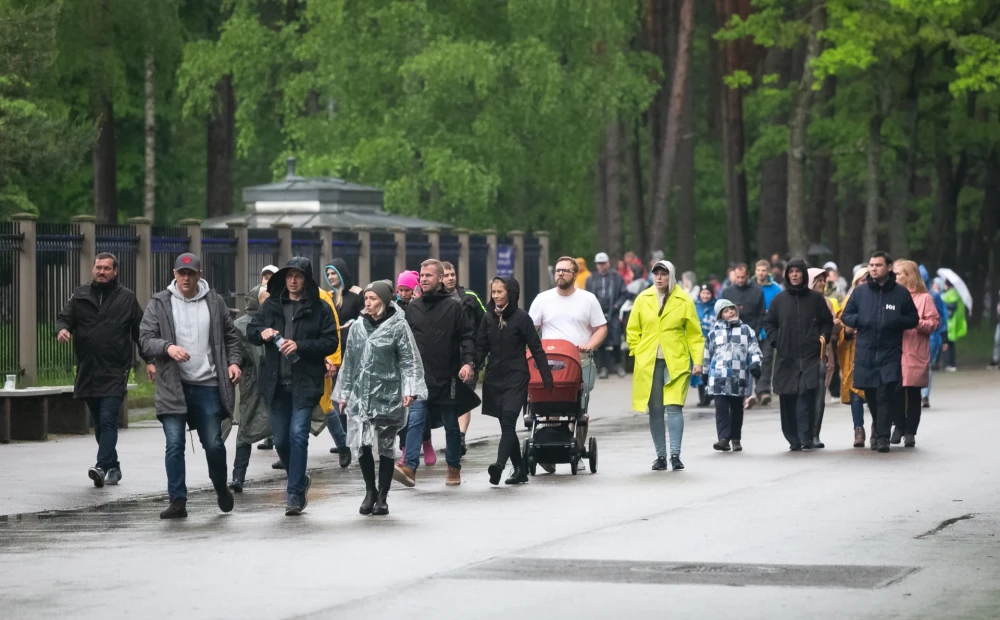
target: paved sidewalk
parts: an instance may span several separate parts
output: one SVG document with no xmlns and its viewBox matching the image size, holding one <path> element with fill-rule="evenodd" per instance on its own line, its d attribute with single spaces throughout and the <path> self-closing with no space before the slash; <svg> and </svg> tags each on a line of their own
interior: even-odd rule
<svg viewBox="0 0 1000 620">
<path fill-rule="evenodd" d="M 166 495 L 166 477 L 164 467 L 164 440 L 161 425 L 155 421 L 132 423 L 129 429 L 120 431 L 118 449 L 123 475 L 120 485 L 96 489 L 87 476 L 87 469 L 93 465 L 97 447 L 93 436 L 59 435 L 46 442 L 18 442 L 0 446 L 0 518 L 11 515 L 88 507 L 126 499 Z M 598 383 L 592 401 L 591 412 L 594 419 L 629 414 L 631 378 L 621 379 L 615 377 Z M 191 433 L 187 441 L 187 482 L 189 493 L 212 489 L 203 452 L 196 433 Z M 339 468 L 338 455 L 328 453 L 334 442 L 325 429 L 320 435 L 310 439 L 309 470 Z M 284 472 L 271 469 L 271 463 L 278 459 L 275 452 L 254 449 L 247 474 L 248 483 L 284 478 Z M 476 410 L 467 435 L 467 444 L 480 445 L 499 438 L 499 426 L 495 419 L 481 414 Z M 445 469 L 443 452 L 445 441 L 443 429 L 433 431 L 433 442 L 440 455 L 436 468 Z M 230 477 L 237 433 L 235 427 L 226 443 Z M 356 468 L 356 459 L 351 468 Z"/>
</svg>

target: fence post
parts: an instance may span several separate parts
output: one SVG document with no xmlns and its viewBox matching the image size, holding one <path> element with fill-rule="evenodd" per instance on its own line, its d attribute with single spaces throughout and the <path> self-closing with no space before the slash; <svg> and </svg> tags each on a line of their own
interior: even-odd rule
<svg viewBox="0 0 1000 620">
<path fill-rule="evenodd" d="M 371 228 L 360 225 L 350 228 L 356 232 L 359 244 L 358 278 L 357 282 L 359 286 L 363 287 L 371 282 L 371 256 L 370 252 L 371 238 Z"/>
<path fill-rule="evenodd" d="M 12 215 L 12 220 L 18 224 L 20 232 L 23 236 L 19 266 L 18 314 L 19 318 L 18 332 L 19 336 L 19 363 L 21 374 L 21 387 L 34 386 L 37 382 L 37 339 L 38 335 L 37 316 L 37 286 L 36 275 L 37 217 L 33 214 L 22 213 Z M 54 334 L 45 334 L 45 337 L 54 337 Z"/>
<path fill-rule="evenodd" d="M 76 225 L 79 232 L 82 237 L 80 252 L 80 282 L 84 283 L 92 281 L 92 271 L 96 258 L 96 217 L 91 215 L 79 215 L 71 217 L 71 222 Z"/>
<path fill-rule="evenodd" d="M 512 238 L 514 249 L 514 278 L 520 283 L 524 282 L 525 267 L 524 262 L 524 232 L 520 231 L 511 231 L 507 234 Z M 525 300 L 523 295 L 519 299 L 519 307 L 524 308 Z"/>
<path fill-rule="evenodd" d="M 428 227 L 421 230 L 427 235 L 429 246 L 430 257 L 436 258 L 440 260 L 440 229 L 436 227 Z"/>
<path fill-rule="evenodd" d="M 314 229 L 318 231 L 321 243 L 321 248 L 320 259 L 322 264 L 315 267 L 316 272 L 319 273 L 325 265 L 331 264 L 333 257 L 332 243 L 333 241 L 333 227 L 324 225 L 322 226 L 315 226 Z M 321 278 L 320 281 L 325 281 L 325 278 Z"/>
<path fill-rule="evenodd" d="M 539 293 L 547 290 L 550 286 L 549 276 L 548 271 L 550 246 L 549 235 L 548 231 L 536 231 L 534 235 L 538 241 L 539 247 Z"/>
<path fill-rule="evenodd" d="M 179 221 L 178 224 L 187 228 L 188 240 L 188 252 L 194 254 L 200 258 L 202 250 L 201 245 L 201 220 L 192 218 L 186 218 Z"/>
<path fill-rule="evenodd" d="M 292 257 L 292 224 L 289 222 L 275 222 L 270 226 L 277 230 L 279 243 L 279 268 L 283 267 L 289 262 Z"/>
<path fill-rule="evenodd" d="M 497 231 L 494 229 L 487 229 L 481 232 L 486 238 L 486 253 L 487 257 L 486 266 L 486 280 L 483 284 L 488 284 L 497 273 Z"/>
<path fill-rule="evenodd" d="M 226 226 L 233 231 L 236 242 L 235 267 L 236 276 L 235 289 L 236 297 L 235 301 L 237 310 L 242 313 L 245 309 L 247 291 L 243 290 L 249 283 L 249 248 L 247 223 L 243 221 L 229 221 Z"/>
<path fill-rule="evenodd" d="M 394 265 L 394 270 L 396 275 L 406 270 L 407 260 L 407 239 L 406 241 L 407 232 L 405 228 L 401 227 L 390 227 L 386 231 L 393 234 L 395 244 Z"/>
<path fill-rule="evenodd" d="M 128 223 L 133 226 L 139 240 L 136 258 L 136 288 L 134 292 L 140 305 L 145 308 L 153 294 L 152 287 L 152 261 L 151 242 L 152 236 L 151 231 L 152 221 L 144 217 L 128 218 Z"/>
<path fill-rule="evenodd" d="M 459 286 L 465 288 L 469 288 L 470 284 L 469 270 L 470 266 L 470 257 L 469 240 L 470 230 L 463 228 L 458 228 L 453 230 L 458 238 L 459 247 L 458 274 L 457 272 Z"/>
</svg>

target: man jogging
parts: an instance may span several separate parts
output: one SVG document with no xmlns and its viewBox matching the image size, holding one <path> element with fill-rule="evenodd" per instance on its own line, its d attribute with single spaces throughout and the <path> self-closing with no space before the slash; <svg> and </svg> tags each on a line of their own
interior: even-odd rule
<svg viewBox="0 0 1000 620">
<path fill-rule="evenodd" d="M 118 414 L 127 390 L 127 379 L 133 363 L 135 346 L 139 341 L 139 328 L 143 314 L 134 293 L 117 281 L 118 261 L 113 254 L 101 253 L 96 257 L 92 272 L 93 282 L 79 287 L 59 314 L 56 322 L 57 340 L 61 343 L 69 342 L 72 336 L 77 364 L 77 371 L 74 386 L 74 398 L 85 400 L 92 416 L 98 448 L 96 464 L 87 471 L 95 487 L 118 484 L 122 476 L 116 448 L 118 436 Z"/>
<path fill-rule="evenodd" d="M 868 266 L 869 274 L 864 286 L 858 286 L 847 302 L 841 316 L 843 324 L 856 330 L 856 345 L 854 363 L 854 388 L 865 390 L 865 399 L 875 419 L 876 449 L 883 453 L 888 452 L 891 428 L 901 402 L 903 332 L 919 325 L 919 315 L 910 292 L 896 283 L 896 277 L 892 270 L 892 259 L 886 252 L 878 251 L 871 255 Z"/>
<path fill-rule="evenodd" d="M 339 342 L 338 326 L 331 309 L 321 298 L 313 275 L 311 262 L 307 258 L 293 257 L 268 283 L 268 297 L 246 330 L 248 342 L 265 348 L 259 381 L 261 397 L 270 404 L 273 441 L 280 460 L 285 464 L 288 473 L 286 516 L 297 516 L 306 508 L 310 477 L 306 474 L 309 436 L 313 409 L 317 406 L 324 392 L 324 380 L 327 373 L 326 358 L 337 350 Z"/>
<path fill-rule="evenodd" d="M 478 329 L 485 313 L 485 308 L 481 300 L 475 292 L 462 287 L 457 284 L 457 274 L 453 264 L 447 261 L 441 261 L 444 272 L 442 281 L 449 294 L 459 301 L 467 318 L 472 323 L 474 334 Z M 471 411 L 465 411 L 459 418 L 461 437 L 461 453 L 464 457 L 467 451 L 465 438 L 467 430 L 471 421 Z M 476 375 L 470 379 L 470 387 L 475 388 Z"/>
<path fill-rule="evenodd" d="M 232 415 L 235 401 L 235 385 L 240 379 L 241 347 L 226 302 L 201 279 L 202 271 L 200 257 L 186 252 L 177 258 L 174 265 L 174 280 L 167 289 L 153 296 L 142 319 L 139 338 L 142 354 L 155 362 L 156 390 L 154 404 L 157 417 L 162 424 L 166 440 L 165 463 L 170 504 L 160 515 L 161 519 L 186 518 L 185 426 L 198 432 L 220 508 L 224 512 L 231 512 L 234 504 L 233 495 L 227 487 L 227 462 L 221 427 L 222 419 Z"/>
</svg>

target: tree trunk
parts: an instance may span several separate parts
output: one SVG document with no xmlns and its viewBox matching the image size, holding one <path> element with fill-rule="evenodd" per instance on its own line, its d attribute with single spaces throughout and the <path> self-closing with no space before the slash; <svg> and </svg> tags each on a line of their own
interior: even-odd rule
<svg viewBox="0 0 1000 620">
<path fill-rule="evenodd" d="M 606 178 L 606 165 L 604 153 L 599 152 L 596 157 L 594 167 L 594 219 L 596 232 L 595 241 L 597 251 L 605 251 L 609 241 L 607 225 L 607 207 L 605 182 Z"/>
<path fill-rule="evenodd" d="M 907 231 L 909 220 L 910 206 L 913 202 L 916 179 L 916 160 L 918 153 L 920 76 L 925 72 L 924 51 L 918 46 L 915 54 L 914 63 L 908 79 L 907 95 L 903 103 L 903 131 L 907 138 L 907 144 L 898 157 L 896 187 L 891 201 L 890 226 L 890 253 L 895 257 L 910 257 Z"/>
<path fill-rule="evenodd" d="M 620 124 L 615 120 L 606 125 L 606 158 L 605 173 L 606 217 L 608 242 L 602 250 L 607 252 L 615 261 L 623 255 L 622 244 L 621 183 L 621 141 Z"/>
<path fill-rule="evenodd" d="M 860 243 L 864 233 L 864 221 L 866 206 L 859 187 L 853 183 L 848 183 L 845 187 L 845 212 L 838 264 L 846 280 L 849 273 L 853 276 L 852 270 L 855 265 L 865 262 L 862 252 L 862 247 Z"/>
<path fill-rule="evenodd" d="M 672 183 L 681 132 L 681 123 L 688 82 L 687 77 L 690 61 L 690 53 L 693 25 L 693 14 L 694 0 L 682 0 L 679 20 L 679 31 L 668 114 L 666 134 L 664 138 L 657 175 L 655 197 L 652 207 L 651 246 L 658 249 L 663 248 L 666 240 L 668 219 L 667 200 L 673 187 Z"/>
<path fill-rule="evenodd" d="M 235 101 L 231 75 L 226 75 L 216 85 L 212 111 L 207 118 L 207 165 L 206 188 L 206 213 L 209 218 L 231 214 L 233 210 L 233 181 L 232 172 L 234 156 L 234 129 Z"/>
<path fill-rule="evenodd" d="M 644 263 L 649 257 L 649 248 L 647 242 L 647 230 L 643 196 L 639 127 L 636 125 L 625 151 L 625 159 L 627 171 L 627 180 L 630 234 L 630 248 Z M 625 125 L 622 123 L 622 135 L 627 135 Z"/>
<path fill-rule="evenodd" d="M 155 172 L 155 132 L 156 128 L 155 119 L 155 108 L 154 55 L 151 51 L 147 56 L 145 62 L 145 172 L 144 195 L 144 217 L 155 223 L 155 189 L 156 185 Z"/>
<path fill-rule="evenodd" d="M 943 266 L 955 267 L 956 262 L 958 199 L 967 177 L 969 166 L 969 155 L 966 149 L 962 148 L 957 166 L 953 168 L 952 156 L 948 153 L 947 136 L 940 134 L 937 137 L 936 173 L 938 180 L 937 196 L 931 222 L 930 239 L 930 249 L 927 254 L 929 266 L 935 270 Z M 968 96 L 966 114 L 969 119 L 975 118 L 976 96 L 973 92 Z"/>
<path fill-rule="evenodd" d="M 118 219 L 116 162 L 116 142 L 113 97 L 109 64 L 100 63 L 104 66 L 94 66 L 94 73 L 91 81 L 89 95 L 92 118 L 98 128 L 98 138 L 92 152 L 94 212 L 98 224 L 116 224 Z M 91 33 L 99 57 L 110 63 L 112 32 L 110 0 L 99 0 L 92 15 L 94 20 Z"/>
<path fill-rule="evenodd" d="M 803 64 L 803 73 L 797 89 L 795 106 L 791 119 L 789 130 L 788 182 L 786 215 L 787 219 L 789 253 L 793 256 L 805 258 L 809 247 L 809 238 L 804 211 L 805 185 L 804 174 L 807 133 L 814 75 L 811 65 L 819 52 L 819 33 L 824 27 L 824 12 L 819 0 L 815 0 L 812 4 L 811 32 L 808 41 L 807 49 Z"/>
<path fill-rule="evenodd" d="M 651 208 L 645 210 L 648 217 L 652 214 L 652 204 L 655 192 L 660 150 L 666 132 L 666 113 L 671 74 L 668 70 L 670 55 L 670 43 L 673 39 L 668 36 L 668 25 L 672 24 L 673 5 L 661 0 L 647 0 L 646 5 L 645 45 L 647 51 L 657 59 L 661 72 L 656 78 L 659 87 L 646 113 L 649 144 L 648 167 L 648 200 Z M 648 246 L 651 234 L 648 222 L 643 223 Z M 644 256 L 643 260 L 649 259 Z"/>
<path fill-rule="evenodd" d="M 997 251 L 996 246 L 997 229 L 1000 224 L 1000 154 L 995 146 L 986 160 L 985 186 L 978 230 L 974 232 L 972 243 L 969 254 L 969 263 L 971 276 L 970 291 L 975 304 L 981 304 L 987 293 L 986 285 L 990 262 L 990 251 Z M 977 328 L 981 325 L 985 310 L 990 314 L 991 310 L 974 305 L 970 317 L 970 323 Z M 991 284 L 990 297 L 994 305 L 997 286 L 995 279 Z"/>
<path fill-rule="evenodd" d="M 696 238 L 695 229 L 695 183 L 696 179 L 695 160 L 695 143 L 696 133 L 693 95 L 685 98 L 678 159 L 676 171 L 677 181 L 677 190 L 674 195 L 676 219 L 676 264 L 685 269 L 693 269 L 695 265 Z M 689 72 L 687 89 L 690 94 L 693 88 L 693 76 Z"/>
<path fill-rule="evenodd" d="M 807 230 L 811 241 L 822 242 L 830 248 L 834 257 L 839 256 L 839 226 L 838 207 L 836 203 L 836 187 L 833 181 L 833 161 L 828 152 L 819 152 L 813 156 L 813 182 L 811 200 L 811 206 L 807 220 Z M 833 100 L 836 88 L 835 77 L 829 77 L 826 81 L 819 93 L 817 105 L 820 114 L 824 119 L 831 120 L 834 114 Z"/>
<path fill-rule="evenodd" d="M 757 222 L 757 255 L 769 258 L 774 252 L 783 256 L 787 255 L 787 223 L 786 219 L 788 158 L 786 152 L 761 162 L 760 171 L 761 184 Z M 790 50 L 775 47 L 768 50 L 764 60 L 764 74 L 777 74 L 779 78 L 775 88 L 783 89 L 787 87 L 792 75 L 792 54 Z M 781 109 L 768 120 L 771 125 L 786 125 L 790 122 L 787 111 Z"/>
<path fill-rule="evenodd" d="M 882 138 L 881 133 L 887 96 L 883 92 L 883 86 L 874 83 L 874 103 L 872 112 L 869 122 L 869 130 L 867 150 L 867 188 L 864 231 L 862 245 L 864 255 L 869 256 L 878 249 L 878 224 L 880 217 L 880 170 L 882 151 Z"/>
</svg>

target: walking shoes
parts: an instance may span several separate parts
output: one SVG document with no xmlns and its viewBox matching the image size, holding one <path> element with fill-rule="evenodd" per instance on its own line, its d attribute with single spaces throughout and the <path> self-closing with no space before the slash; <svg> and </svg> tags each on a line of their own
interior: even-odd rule
<svg viewBox="0 0 1000 620">
<path fill-rule="evenodd" d="M 865 431 L 863 427 L 856 427 L 854 430 L 854 440 L 853 447 L 858 448 L 863 448 L 865 444 Z"/>
<path fill-rule="evenodd" d="M 403 485 L 411 488 L 415 486 L 415 480 L 416 472 L 407 466 L 397 463 L 394 468 L 393 479 Z"/>
<path fill-rule="evenodd" d="M 446 486 L 457 486 L 461 484 L 461 477 L 459 468 L 449 466 L 447 472 L 446 483 L 445 481 Z"/>
<path fill-rule="evenodd" d="M 93 481 L 93 485 L 97 488 L 102 488 L 105 484 L 105 479 L 106 473 L 100 468 L 95 466 L 88 470 L 88 477 Z"/>
</svg>

